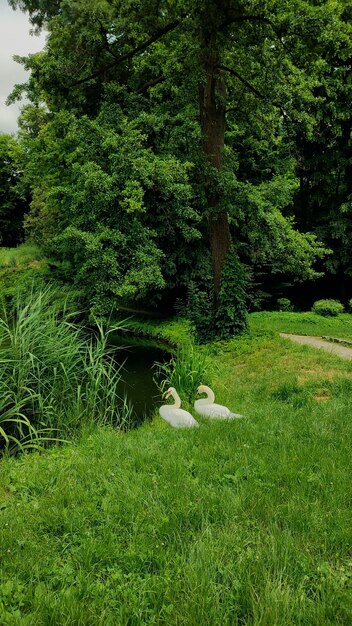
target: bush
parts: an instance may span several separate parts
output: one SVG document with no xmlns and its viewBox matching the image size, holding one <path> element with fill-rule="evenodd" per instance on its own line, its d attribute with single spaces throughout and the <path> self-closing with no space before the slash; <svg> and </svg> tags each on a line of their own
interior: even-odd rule
<svg viewBox="0 0 352 626">
<path fill-rule="evenodd" d="M 324 300 L 320 300 L 315 302 L 311 310 L 315 313 L 326 317 L 331 316 L 336 316 L 340 314 L 344 311 L 344 307 L 339 301 L 331 299 L 326 299 Z"/>
<path fill-rule="evenodd" d="M 247 291 L 249 279 L 249 274 L 247 269 L 240 261 L 234 246 L 231 246 L 225 261 L 221 277 L 221 283 L 219 297 L 219 305 L 216 312 L 216 322 L 217 338 L 222 339 L 228 339 L 234 335 L 244 333 L 247 329 L 248 322 L 247 315 Z"/>
<path fill-rule="evenodd" d="M 290 300 L 286 298 L 278 298 L 277 301 L 277 306 L 278 310 L 282 312 L 286 311 L 293 311 L 293 306 Z"/>
<path fill-rule="evenodd" d="M 225 260 L 222 274 L 217 306 L 212 288 L 201 290 L 192 283 L 189 288 L 188 295 L 187 317 L 194 327 L 197 341 L 203 343 L 217 339 L 228 339 L 235 335 L 246 331 L 248 322 L 247 317 L 247 292 L 249 277 L 247 268 L 240 261 L 235 249 L 232 245 Z"/>
<path fill-rule="evenodd" d="M 348 302 L 349 309 L 352 313 L 352 297 Z"/>
<path fill-rule="evenodd" d="M 194 283 L 191 283 L 188 289 L 188 300 L 186 310 L 187 317 L 193 327 L 197 343 L 205 343 L 214 339 L 215 332 L 214 325 L 215 324 L 214 320 L 215 316 L 214 309 L 214 295 L 212 289 L 208 288 L 203 290 L 198 288 Z"/>
</svg>

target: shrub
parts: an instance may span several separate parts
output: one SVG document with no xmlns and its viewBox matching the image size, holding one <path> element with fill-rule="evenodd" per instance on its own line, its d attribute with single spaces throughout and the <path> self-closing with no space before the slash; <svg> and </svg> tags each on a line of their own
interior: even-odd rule
<svg viewBox="0 0 352 626">
<path fill-rule="evenodd" d="M 82 329 L 74 326 L 68 313 L 54 305 L 58 297 L 51 287 L 25 297 L 19 291 L 10 314 L 4 307 L 0 325 L 0 450 L 16 450 L 26 447 L 38 446 L 41 440 L 69 437 L 78 429 L 91 422 L 108 423 L 121 427 L 129 417 L 130 411 L 121 400 L 118 393 L 119 371 L 114 362 L 112 352 L 107 346 L 108 335 L 98 326 L 97 337 L 85 337 Z"/>
<path fill-rule="evenodd" d="M 220 339 L 227 339 L 234 335 L 242 333 L 246 331 L 248 323 L 247 314 L 247 290 L 249 277 L 247 269 L 240 261 L 233 245 L 227 255 L 221 277 L 221 281 L 219 297 L 219 304 L 216 314 L 216 323 L 217 337 Z"/>
<path fill-rule="evenodd" d="M 247 317 L 247 292 L 249 277 L 247 269 L 240 261 L 233 245 L 231 247 L 225 261 L 221 277 L 220 289 L 216 307 L 214 293 L 212 289 L 203 290 L 199 289 L 193 284 L 189 288 L 188 297 L 187 316 L 193 325 L 195 330 L 197 340 L 202 343 L 216 339 L 226 339 L 246 331 L 248 322 Z"/>
<path fill-rule="evenodd" d="M 278 298 L 277 301 L 277 306 L 278 310 L 283 312 L 286 311 L 293 311 L 293 306 L 290 300 L 286 298 Z"/>
<path fill-rule="evenodd" d="M 348 302 L 349 310 L 352 311 L 352 297 Z"/>
<path fill-rule="evenodd" d="M 215 336 L 214 321 L 214 296 L 211 289 L 203 290 L 199 289 L 194 283 L 191 283 L 188 290 L 188 300 L 186 309 L 187 317 L 191 323 L 194 329 L 196 340 L 200 343 L 204 343 L 211 340 Z"/>
<path fill-rule="evenodd" d="M 312 311 L 316 314 L 328 317 L 329 316 L 336 316 L 343 312 L 344 308 L 342 304 L 339 301 L 331 299 L 326 299 L 317 301 L 313 304 Z"/>
</svg>

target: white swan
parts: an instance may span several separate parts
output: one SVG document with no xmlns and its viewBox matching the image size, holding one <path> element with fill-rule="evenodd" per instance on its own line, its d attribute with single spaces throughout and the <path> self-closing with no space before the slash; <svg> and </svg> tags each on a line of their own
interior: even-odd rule
<svg viewBox="0 0 352 626">
<path fill-rule="evenodd" d="M 215 397 L 214 393 L 209 387 L 204 385 L 200 385 L 197 390 L 198 394 L 206 393 L 207 397 L 202 399 L 196 400 L 194 404 L 194 408 L 196 412 L 204 417 L 216 419 L 229 419 L 242 418 L 243 416 L 239 414 L 232 413 L 227 407 L 214 403 Z"/>
<path fill-rule="evenodd" d="M 167 390 L 165 397 L 167 399 L 171 396 L 174 398 L 175 402 L 173 405 L 164 405 L 159 408 L 159 413 L 162 418 L 172 426 L 175 428 L 188 428 L 200 426 L 190 413 L 180 408 L 181 404 L 180 398 L 175 388 L 171 387 Z"/>
</svg>

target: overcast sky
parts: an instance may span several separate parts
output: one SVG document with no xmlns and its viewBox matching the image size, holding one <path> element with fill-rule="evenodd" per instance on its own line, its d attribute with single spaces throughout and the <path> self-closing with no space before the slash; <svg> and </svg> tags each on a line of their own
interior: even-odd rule
<svg viewBox="0 0 352 626">
<path fill-rule="evenodd" d="M 39 52 L 45 44 L 45 35 L 36 36 L 29 33 L 31 27 L 27 15 L 18 10 L 14 11 L 7 3 L 7 0 L 0 0 L 0 133 L 13 133 L 17 131 L 17 119 L 19 112 L 20 103 L 14 105 L 6 106 L 5 102 L 13 87 L 17 83 L 21 83 L 25 82 L 28 75 L 20 64 L 16 63 L 12 58 L 14 54 L 25 56 L 29 53 Z"/>
</svg>

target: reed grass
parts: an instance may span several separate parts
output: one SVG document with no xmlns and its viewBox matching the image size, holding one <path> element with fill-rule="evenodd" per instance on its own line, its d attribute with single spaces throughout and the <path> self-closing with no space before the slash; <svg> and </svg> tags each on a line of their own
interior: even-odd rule
<svg viewBox="0 0 352 626">
<path fill-rule="evenodd" d="M 205 383 L 207 378 L 207 357 L 200 349 L 195 347 L 192 343 L 186 343 L 178 348 L 175 354 L 168 363 L 156 363 L 156 381 L 162 393 L 164 393 L 168 387 L 175 387 L 182 397 L 183 401 L 189 404 L 193 401 L 196 396 L 198 386 Z"/>
<path fill-rule="evenodd" d="M 56 306 L 57 296 L 54 288 L 49 287 L 25 295 L 21 292 L 17 293 L 12 304 L 10 313 L 4 304 L 0 322 L 0 450 L 11 451 L 41 445 L 46 441 L 70 437 L 80 428 L 88 423 L 110 424 L 119 428 L 125 427 L 132 412 L 117 391 L 121 373 L 113 358 L 113 350 L 107 346 L 108 333 L 98 323 L 96 337 L 90 336 L 72 323 L 72 314 L 67 311 L 63 302 Z"/>
</svg>

